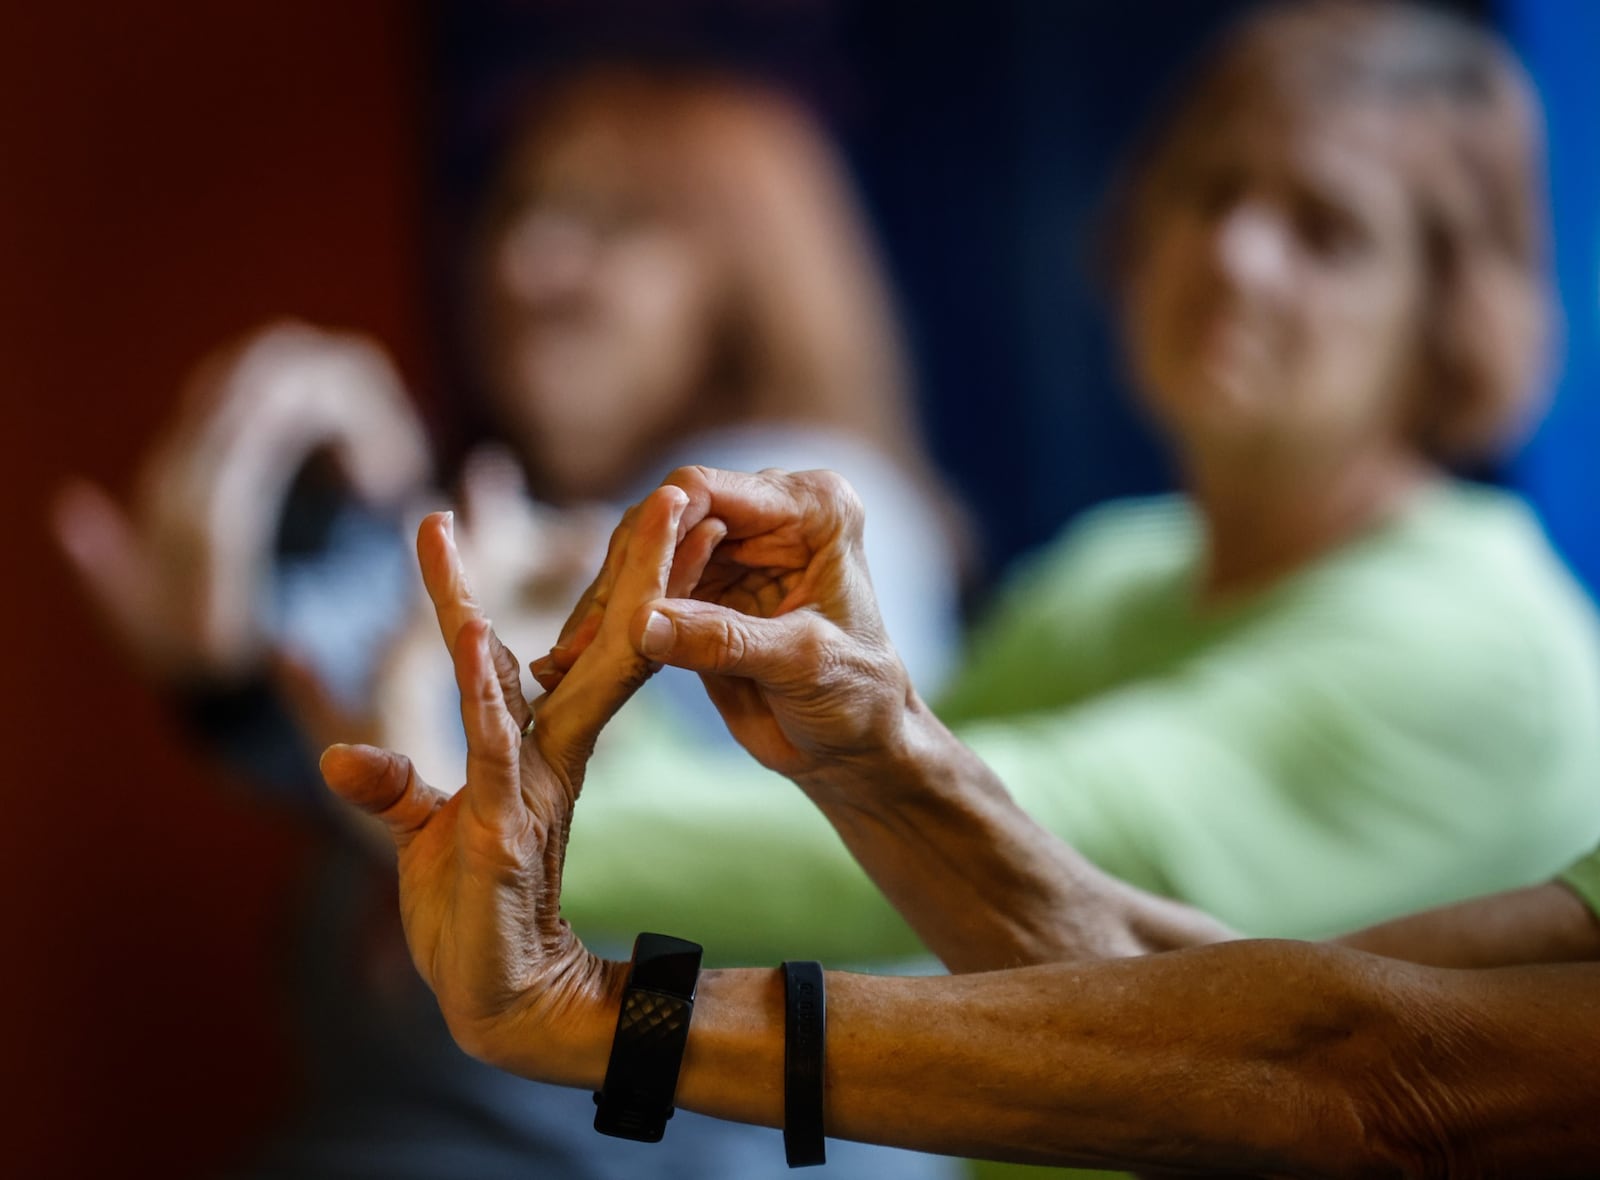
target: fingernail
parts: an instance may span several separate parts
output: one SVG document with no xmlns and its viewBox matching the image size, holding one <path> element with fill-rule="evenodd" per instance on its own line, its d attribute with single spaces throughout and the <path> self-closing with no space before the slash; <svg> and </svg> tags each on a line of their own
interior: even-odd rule
<svg viewBox="0 0 1600 1180">
<path fill-rule="evenodd" d="M 454 518 L 453 510 L 447 510 L 443 515 L 443 523 L 446 536 L 453 541 L 454 539 L 453 516 Z"/>
<path fill-rule="evenodd" d="M 650 658 L 659 659 L 669 653 L 673 645 L 675 633 L 671 619 L 660 612 L 652 610 L 648 617 L 641 640 L 641 653 Z"/>
</svg>

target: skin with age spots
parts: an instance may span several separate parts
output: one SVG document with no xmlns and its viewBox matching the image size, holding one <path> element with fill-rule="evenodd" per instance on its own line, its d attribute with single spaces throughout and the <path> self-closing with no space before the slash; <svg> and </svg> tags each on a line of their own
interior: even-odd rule
<svg viewBox="0 0 1600 1180">
<path fill-rule="evenodd" d="M 1204 915 L 1108 879 L 1018 809 L 992 774 L 923 708 L 883 634 L 860 557 L 860 506 L 843 482 L 824 473 L 749 475 L 683 468 L 617 530 L 606 567 L 573 613 L 567 659 L 540 714 L 539 743 L 517 745 L 514 708 L 492 672 L 488 634 L 444 548 L 420 546 L 447 643 L 456 619 L 456 667 L 471 744 L 466 788 L 446 806 L 386 751 L 344 746 L 324 758 L 329 785 L 345 799 L 386 816 L 400 848 L 403 911 L 414 953 L 464 1047 L 524 1076 L 595 1088 L 603 1075 L 624 964 L 596 961 L 559 918 L 560 874 L 581 771 L 570 760 L 631 688 L 646 657 L 748 685 L 720 699 L 729 727 L 798 783 L 955 976 L 912 978 L 828 974 L 830 1036 L 825 1117 L 831 1135 L 961 1154 L 1027 1161 L 1303 1175 L 1584 1175 L 1598 1146 L 1586 1082 L 1599 1046 L 1600 922 L 1560 884 L 1459 905 L 1352 936 L 1340 946 L 1238 940 Z M 703 974 L 676 1100 L 684 1108 L 775 1127 L 782 1119 L 783 1002 L 777 971 L 712 970 Z M 702 571 L 672 557 L 675 539 L 714 518 L 729 538 Z M 414 855 L 437 823 L 457 855 Z M 643 641 L 652 615 L 671 621 L 670 645 Z M 477 881 L 472 858 L 515 866 Z M 454 915 L 464 933 L 445 940 L 440 913 Z M 1579 966 L 1526 968 L 1518 963 L 1575 961 Z"/>
</svg>

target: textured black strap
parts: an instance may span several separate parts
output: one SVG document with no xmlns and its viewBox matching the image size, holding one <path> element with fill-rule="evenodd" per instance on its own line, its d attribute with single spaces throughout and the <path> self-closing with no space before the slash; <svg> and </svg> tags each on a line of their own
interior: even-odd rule
<svg viewBox="0 0 1600 1180">
<path fill-rule="evenodd" d="M 824 975 L 820 963 L 813 961 L 784 962 L 786 1023 L 785 1028 L 785 1115 L 783 1135 L 787 1164 L 792 1168 L 818 1165 L 826 1163 L 823 1102 L 826 1020 Z"/>
<path fill-rule="evenodd" d="M 595 1130 L 609 1135 L 647 1142 L 659 1142 L 674 1111 L 675 1091 L 688 1033 L 702 948 L 696 944 L 662 935 L 642 934 L 638 937 L 602 1090 L 596 1096 Z"/>
</svg>

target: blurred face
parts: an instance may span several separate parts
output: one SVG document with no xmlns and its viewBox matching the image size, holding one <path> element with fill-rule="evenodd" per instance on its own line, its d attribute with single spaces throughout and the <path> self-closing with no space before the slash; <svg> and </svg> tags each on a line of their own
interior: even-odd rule
<svg viewBox="0 0 1600 1180">
<path fill-rule="evenodd" d="M 1390 161 L 1391 122 L 1374 108 L 1348 104 L 1290 120 L 1243 111 L 1201 143 L 1181 145 L 1186 154 L 1160 192 L 1149 193 L 1138 256 L 1129 277 L 1125 320 L 1134 372 L 1154 413 L 1185 449 L 1224 448 L 1310 459 L 1364 445 L 1390 445 L 1404 437 L 1404 410 L 1416 373 L 1423 284 L 1420 242 L 1404 181 Z"/>
<path fill-rule="evenodd" d="M 714 278 L 710 259 L 693 236 L 636 206 L 622 185 L 606 183 L 624 175 L 591 152 L 586 160 L 581 141 L 550 170 L 555 180 L 511 218 L 491 250 L 487 358 L 499 412 L 532 465 L 549 479 L 551 494 L 565 498 L 607 496 L 632 477 L 652 442 L 687 413 L 709 369 Z"/>
</svg>

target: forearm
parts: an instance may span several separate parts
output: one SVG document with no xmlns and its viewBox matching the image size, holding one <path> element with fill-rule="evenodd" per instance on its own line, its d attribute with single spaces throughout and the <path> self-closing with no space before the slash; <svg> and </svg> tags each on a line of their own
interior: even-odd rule
<svg viewBox="0 0 1600 1180">
<path fill-rule="evenodd" d="M 925 942 L 954 971 L 981 971 L 1039 963 L 1133 955 L 1232 938 L 1226 927 L 1191 908 L 1136 890 L 1099 871 L 1074 849 L 1036 823 L 1016 803 L 993 772 L 913 696 L 901 732 L 870 760 L 835 766 L 800 783 L 832 823 L 855 858 Z"/>
<path fill-rule="evenodd" d="M 1148 958 L 927 979 L 829 974 L 825 1126 L 829 1135 L 960 1155 L 1068 1164 L 1304 1175 L 1580 1175 L 1590 1171 L 1600 1132 L 1591 1115 L 1593 1061 L 1600 1055 L 1600 1015 L 1593 1004 L 1600 968 L 1562 968 L 1515 972 L 1442 972 L 1306 943 L 1238 942 Z M 709 971 L 702 979 L 677 1104 L 723 1118 L 775 1126 L 781 1124 L 783 1056 L 781 981 L 774 970 Z M 604 1043 L 593 1036 L 579 1068 L 563 1070 L 561 1080 L 597 1088 L 604 1068 Z M 532 1076 L 550 1077 L 549 1069 L 504 1054 L 495 1060 Z"/>
<path fill-rule="evenodd" d="M 1255 1031 L 1257 1018 L 1219 982 L 1197 1006 L 1219 1008 L 1194 1021 L 1193 975 L 1181 965 L 1143 959 L 1136 980 L 1124 971 L 1133 961 L 932 978 L 892 978 L 830 973 L 828 980 L 828 1045 L 825 1123 L 830 1136 L 871 1141 L 946 1154 L 1045 1163 L 1114 1166 L 1156 1165 L 1279 1171 L 1288 1159 L 1289 1117 L 1305 1117 L 1313 1098 L 1281 1068 L 1264 1064 L 1278 1052 L 1274 1038 Z M 708 1022 L 692 1038 L 679 1097 L 684 1106 L 721 1117 L 780 1125 L 782 1061 L 781 986 L 770 971 L 715 980 L 703 995 Z M 1279 1119 L 1263 1111 L 1276 1095 Z M 1189 1027 L 1192 1021 L 1205 1027 L 1198 1038 Z"/>
<path fill-rule="evenodd" d="M 1407 916 L 1342 937 L 1336 941 L 1354 949 L 1433 966 L 1467 968 L 1600 960 L 1600 919 L 1570 890 L 1559 883 L 1546 884 L 1484 897 Z"/>
</svg>

